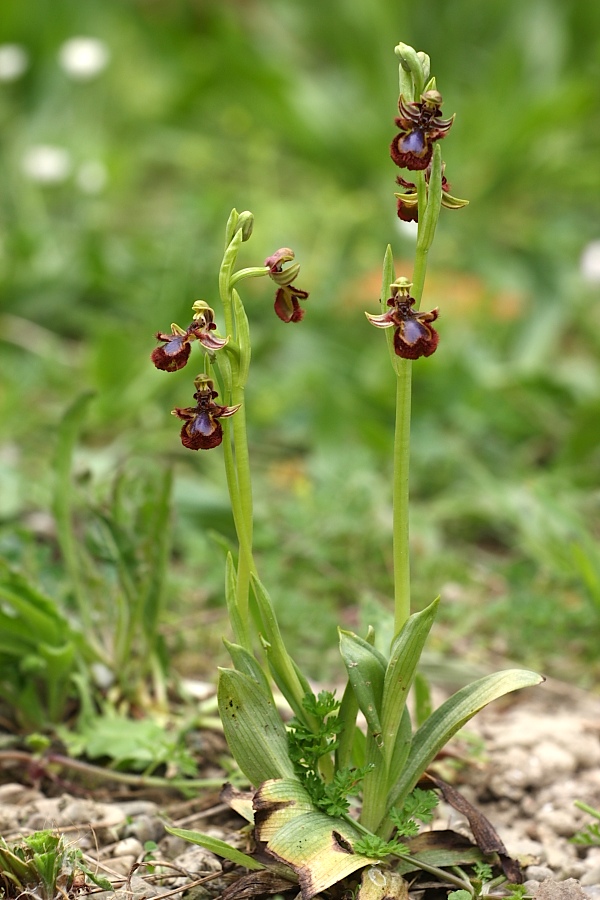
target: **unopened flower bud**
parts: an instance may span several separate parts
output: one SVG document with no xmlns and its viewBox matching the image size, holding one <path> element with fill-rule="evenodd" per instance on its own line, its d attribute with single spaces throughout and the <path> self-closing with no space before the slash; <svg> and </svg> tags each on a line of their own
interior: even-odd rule
<svg viewBox="0 0 600 900">
<path fill-rule="evenodd" d="M 243 211 L 239 216 L 236 226 L 236 231 L 241 230 L 242 234 L 242 241 L 245 242 L 250 238 L 253 229 L 254 215 L 249 211 Z"/>
</svg>

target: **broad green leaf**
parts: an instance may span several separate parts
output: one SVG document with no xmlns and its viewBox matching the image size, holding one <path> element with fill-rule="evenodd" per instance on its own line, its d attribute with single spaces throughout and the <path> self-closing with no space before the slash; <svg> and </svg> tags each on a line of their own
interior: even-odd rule
<svg viewBox="0 0 600 900">
<path fill-rule="evenodd" d="M 411 717 L 408 708 L 405 706 L 402 717 L 401 722 L 396 735 L 392 757 L 388 766 L 387 776 L 388 780 L 388 789 L 395 784 L 403 769 L 410 751 L 412 740 L 412 728 Z"/>
<path fill-rule="evenodd" d="M 345 688 L 338 714 L 338 723 L 341 727 L 338 738 L 338 743 L 335 753 L 335 766 L 337 770 L 349 767 L 353 762 L 353 752 L 355 745 L 355 735 L 357 731 L 356 722 L 359 706 L 350 681 L 348 681 Z M 353 764 L 357 765 L 355 759 Z"/>
<path fill-rule="evenodd" d="M 386 670 L 383 692 L 382 712 L 381 716 L 383 732 L 384 756 L 389 768 L 394 752 L 396 739 L 402 720 L 407 699 L 423 649 L 433 623 L 439 603 L 439 597 L 425 609 L 410 616 L 394 640 L 391 649 L 389 663 Z"/>
<path fill-rule="evenodd" d="M 272 694 L 269 682 L 260 664 L 250 652 L 240 645 L 232 643 L 224 639 L 225 646 L 228 651 L 236 670 L 252 678 L 262 689 L 266 696 L 272 699 Z"/>
<path fill-rule="evenodd" d="M 379 748 L 383 747 L 381 716 L 382 701 L 384 680 L 387 663 L 384 656 L 365 640 L 354 634 L 340 629 L 340 649 L 357 702 L 367 721 L 370 732 Z"/>
<path fill-rule="evenodd" d="M 502 696 L 515 690 L 540 684 L 544 680 L 543 676 L 528 670 L 511 669 L 488 675 L 461 689 L 440 706 L 415 733 L 406 765 L 400 777 L 392 789 L 389 800 L 389 807 L 401 803 L 409 792 L 413 789 L 419 778 L 439 752 L 459 729 L 486 705 Z"/>
<path fill-rule="evenodd" d="M 361 832 L 345 820 L 331 817 L 314 809 L 309 796 L 298 782 L 286 780 L 274 780 L 263 783 L 255 796 L 256 824 L 256 833 L 258 840 L 266 842 L 266 849 L 269 854 L 292 868 L 297 875 L 302 891 L 303 900 L 308 900 L 362 867 L 378 861 L 352 852 L 353 843 L 360 839 Z"/>
<path fill-rule="evenodd" d="M 262 689 L 253 678 L 235 670 L 220 669 L 217 695 L 220 715 L 223 723 L 224 734 L 231 752 L 243 772 L 255 787 L 268 779 L 294 777 L 294 770 L 288 754 L 288 741 L 285 728 L 272 700 Z"/>
<path fill-rule="evenodd" d="M 168 833 L 186 840 L 203 847 L 218 856 L 229 860 L 235 864 L 251 870 L 261 870 L 266 868 L 265 866 L 246 854 L 232 847 L 225 842 L 213 837 L 194 831 L 165 826 L 165 829 Z"/>
</svg>

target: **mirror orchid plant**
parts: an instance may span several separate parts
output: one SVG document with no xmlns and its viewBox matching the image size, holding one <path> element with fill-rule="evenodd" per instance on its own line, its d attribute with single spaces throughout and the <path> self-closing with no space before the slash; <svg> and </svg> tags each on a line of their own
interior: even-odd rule
<svg viewBox="0 0 600 900">
<path fill-rule="evenodd" d="M 438 605 L 437 599 L 422 611 L 411 613 L 408 522 L 411 385 L 414 361 L 431 356 L 438 346 L 438 310 L 420 311 L 428 257 L 441 208 L 461 208 L 466 202 L 450 195 L 440 147 L 455 119 L 442 117 L 442 100 L 426 54 L 401 43 L 394 49 L 399 59 L 400 95 L 390 158 L 409 178 L 398 177 L 397 216 L 417 223 L 416 253 L 411 278 L 396 275 L 390 246 L 384 256 L 380 313 L 366 313 L 370 324 L 385 330 L 392 369 L 390 388 L 397 392 L 393 459 L 394 636 L 388 655 L 376 650 L 372 628 L 364 637 L 340 629 L 340 651 L 348 679 L 340 701 L 327 690 L 314 695 L 307 678 L 288 653 L 269 594 L 260 580 L 253 554 L 253 502 L 244 395 L 250 367 L 251 347 L 248 317 L 238 290 L 246 279 L 268 277 L 276 283 L 275 312 L 284 323 L 301 323 L 309 294 L 295 284 L 300 270 L 291 248 L 278 249 L 260 267 L 236 268 L 240 248 L 251 238 L 253 218 L 250 212 L 231 212 L 226 229 L 225 250 L 218 277 L 224 336 L 218 335 L 214 310 L 201 300 L 193 304 L 192 321 L 185 329 L 173 323 L 170 333 L 159 332 L 152 360 L 157 368 L 171 373 L 188 364 L 194 342 L 203 354 L 203 369 L 194 381 L 193 405 L 172 410 L 181 423 L 182 446 L 197 451 L 221 447 L 239 549 L 236 561 L 230 553 L 226 563 L 225 594 L 234 641 L 225 641 L 234 668 L 219 670 L 218 707 L 229 749 L 253 790 L 248 795 L 229 791 L 230 804 L 252 822 L 260 859 L 203 834 L 175 831 L 256 872 L 270 867 L 299 883 L 305 900 L 362 870 L 362 891 L 401 894 L 397 879 L 411 870 L 427 870 L 474 897 L 474 887 L 462 870 L 441 870 L 439 854 L 434 865 L 411 844 L 421 822 L 430 822 L 436 797 L 423 788 L 425 771 L 451 737 L 486 704 L 508 692 L 541 682 L 540 675 L 525 670 L 508 670 L 488 675 L 458 691 L 414 728 L 407 701 Z M 274 687 L 287 700 L 293 718 L 282 717 L 274 701 Z M 446 864 L 454 866 L 460 861 L 449 852 Z M 502 845 L 485 848 L 503 853 Z M 434 778 L 425 787 L 440 787 Z"/>
</svg>

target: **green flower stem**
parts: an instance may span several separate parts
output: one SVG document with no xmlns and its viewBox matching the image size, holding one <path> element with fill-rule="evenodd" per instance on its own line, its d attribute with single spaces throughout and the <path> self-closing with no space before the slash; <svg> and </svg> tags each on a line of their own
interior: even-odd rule
<svg viewBox="0 0 600 900">
<path fill-rule="evenodd" d="M 394 574 L 394 603 L 395 615 L 394 634 L 398 634 L 410 615 L 411 609 L 409 539 L 409 479 L 412 367 L 412 360 L 398 359 L 396 369 L 396 417 L 394 441 L 393 488 L 393 552 Z"/>
<path fill-rule="evenodd" d="M 410 614 L 409 501 L 410 424 L 411 416 L 412 361 L 398 358 L 394 363 L 397 375 L 396 396 L 396 418 L 394 448 L 393 517 L 393 548 L 395 595 L 395 634 L 399 632 Z M 441 184 L 442 174 L 441 151 L 438 143 L 434 149 L 430 181 L 428 190 L 423 172 L 415 172 L 418 198 L 418 218 L 419 226 L 411 292 L 418 310 L 421 303 L 428 261 L 428 252 L 433 240 L 441 205 Z"/>
<path fill-rule="evenodd" d="M 407 854 L 394 854 L 400 859 L 409 863 L 414 864 L 417 868 L 427 872 L 437 877 L 441 881 L 455 886 L 468 892 L 471 897 L 475 896 L 474 888 L 471 883 L 451 874 L 447 869 L 442 869 L 432 865 L 428 864 L 421 859 Z"/>
<path fill-rule="evenodd" d="M 227 405 L 242 405 L 231 421 L 224 423 L 226 434 L 224 453 L 226 475 L 239 547 L 236 593 L 236 604 L 245 632 L 235 637 L 246 650 L 251 650 L 249 601 L 250 593 L 250 574 L 256 572 L 252 552 L 253 524 L 253 508 L 244 400 L 244 387 L 238 383 L 235 370 L 230 379 L 222 369 L 222 375 L 228 389 Z M 239 230 L 234 233 L 225 251 L 219 274 L 219 291 L 224 313 L 226 333 L 234 339 L 238 339 L 234 310 L 233 283 L 241 278 L 267 274 L 268 269 L 242 270 L 234 275 L 233 272 L 243 233 Z M 247 352 L 248 348 L 240 348 L 240 353 Z"/>
<path fill-rule="evenodd" d="M 250 267 L 248 268 L 242 269 L 232 274 L 229 280 L 229 285 L 231 289 L 240 281 L 246 278 L 255 277 L 261 277 L 269 274 L 269 267 Z"/>
</svg>

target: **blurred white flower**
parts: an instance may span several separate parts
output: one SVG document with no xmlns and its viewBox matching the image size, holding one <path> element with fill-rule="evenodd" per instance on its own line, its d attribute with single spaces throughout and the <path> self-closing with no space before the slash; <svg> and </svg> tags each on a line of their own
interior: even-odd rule
<svg viewBox="0 0 600 900">
<path fill-rule="evenodd" d="M 64 148 L 52 145 L 34 145 L 27 149 L 21 163 L 22 171 L 32 180 L 44 184 L 55 184 L 65 181 L 71 172 L 72 164 L 70 153 Z"/>
<path fill-rule="evenodd" d="M 0 44 L 0 81 L 12 81 L 17 79 L 27 70 L 29 63 L 29 58 L 27 53 L 23 47 L 17 44 Z"/>
<path fill-rule="evenodd" d="M 96 194 L 101 192 L 105 186 L 107 181 L 107 172 L 106 168 L 102 162 L 98 160 L 89 160 L 81 164 L 78 169 L 76 175 L 76 181 L 78 186 L 84 193 L 91 194 Z"/>
<path fill-rule="evenodd" d="M 59 51 L 59 63 L 67 75 L 76 80 L 89 80 L 101 73 L 107 67 L 110 57 L 110 53 L 106 43 L 96 38 L 79 36 L 70 39 L 63 43 Z"/>
<path fill-rule="evenodd" d="M 581 273 L 583 280 L 590 284 L 600 284 L 600 240 L 596 240 L 591 242 L 585 247 L 581 257 L 580 266 Z"/>
</svg>

